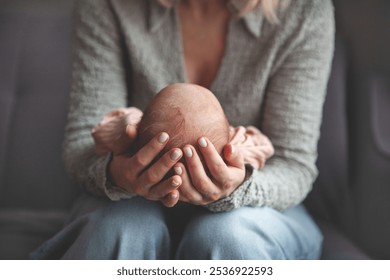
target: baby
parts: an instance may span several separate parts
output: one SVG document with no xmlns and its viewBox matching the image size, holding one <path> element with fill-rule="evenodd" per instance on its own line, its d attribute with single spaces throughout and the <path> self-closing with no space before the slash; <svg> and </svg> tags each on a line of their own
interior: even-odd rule
<svg viewBox="0 0 390 280">
<path fill-rule="evenodd" d="M 219 102 L 212 92 L 200 86 L 191 84 L 172 84 L 161 90 L 147 107 L 144 114 L 138 109 L 133 107 L 115 110 L 107 114 L 103 119 L 92 131 L 97 153 L 103 155 L 109 152 L 116 154 L 127 152 L 128 147 L 136 140 L 134 147 L 138 149 L 147 143 L 157 134 L 164 131 L 170 135 L 170 139 L 163 152 L 175 147 L 180 148 L 187 144 L 197 147 L 196 141 L 202 136 L 207 137 L 214 145 L 217 151 L 221 154 L 225 145 L 230 142 L 243 154 L 245 163 L 250 164 L 257 169 L 262 169 L 267 159 L 273 155 L 274 149 L 269 139 L 254 127 L 240 127 L 234 128 L 230 126 Z"/>
</svg>

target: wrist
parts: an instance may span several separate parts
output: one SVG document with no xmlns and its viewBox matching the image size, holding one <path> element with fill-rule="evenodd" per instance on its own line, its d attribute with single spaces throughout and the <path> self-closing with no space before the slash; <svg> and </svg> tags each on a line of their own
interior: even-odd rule
<svg viewBox="0 0 390 280">
<path fill-rule="evenodd" d="M 253 169 L 254 169 L 252 165 L 248 164 L 245 164 L 245 174 L 243 182 L 239 185 L 241 185 L 245 182 L 251 177 L 253 173 Z"/>
<path fill-rule="evenodd" d="M 116 177 L 117 177 L 115 173 L 116 173 L 117 167 L 114 165 L 116 165 L 116 161 L 114 159 L 113 153 L 110 153 L 110 158 L 107 166 L 106 173 L 106 178 L 107 182 L 106 183 L 107 187 L 118 187 L 119 185 L 117 182 Z"/>
</svg>

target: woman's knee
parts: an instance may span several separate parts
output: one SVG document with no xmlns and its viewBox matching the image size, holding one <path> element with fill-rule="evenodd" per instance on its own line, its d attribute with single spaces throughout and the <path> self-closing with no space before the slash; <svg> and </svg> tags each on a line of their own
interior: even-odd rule
<svg viewBox="0 0 390 280">
<path fill-rule="evenodd" d="M 199 217 L 190 224 L 185 233 L 182 242 L 179 247 L 178 258 L 225 259 L 287 259 L 316 258 L 319 251 L 321 240 L 320 236 L 316 236 L 317 232 L 312 236 L 304 236 L 305 229 L 297 223 L 286 217 L 281 213 L 269 208 L 253 208 L 246 207 L 226 213 L 210 214 Z"/>
<path fill-rule="evenodd" d="M 263 239 L 256 234 L 251 228 L 252 226 L 241 220 L 241 216 L 242 208 L 228 213 L 212 213 L 198 217 L 188 225 L 178 251 L 180 255 L 179 258 L 192 259 L 190 258 L 199 259 L 269 259 L 270 257 L 266 256 L 268 253 L 265 246 L 261 246 L 260 243 L 265 243 Z M 271 241 L 267 239 L 267 245 Z"/>
<path fill-rule="evenodd" d="M 159 204 L 147 201 L 139 198 L 126 201 L 114 202 L 103 208 L 81 217 L 85 222 L 81 233 L 74 245 L 74 252 L 81 254 L 88 259 L 155 259 L 168 258 L 170 243 L 168 229 L 165 222 L 162 209 Z"/>
</svg>

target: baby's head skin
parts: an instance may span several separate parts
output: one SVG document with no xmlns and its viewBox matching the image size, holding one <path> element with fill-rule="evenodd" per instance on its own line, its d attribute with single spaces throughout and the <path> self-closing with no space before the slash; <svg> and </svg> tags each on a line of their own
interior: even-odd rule
<svg viewBox="0 0 390 280">
<path fill-rule="evenodd" d="M 197 141 L 200 137 L 205 136 L 212 142 L 219 153 L 221 154 L 224 146 L 229 142 L 229 124 L 221 106 L 219 102 L 212 92 L 205 88 L 194 84 L 171 84 L 160 91 L 154 98 L 145 111 L 138 128 L 138 139 L 137 143 L 139 148 L 147 143 L 160 132 L 166 132 L 170 135 L 170 139 L 164 150 L 164 152 L 174 148 L 183 148 L 187 143 L 197 148 Z"/>
</svg>

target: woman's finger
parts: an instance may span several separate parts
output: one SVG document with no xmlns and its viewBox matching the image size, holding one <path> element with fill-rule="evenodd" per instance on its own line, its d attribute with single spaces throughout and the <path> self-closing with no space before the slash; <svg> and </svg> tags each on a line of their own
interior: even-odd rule
<svg viewBox="0 0 390 280">
<path fill-rule="evenodd" d="M 129 124 L 126 127 L 126 135 L 128 138 L 128 142 L 129 140 L 130 145 L 136 140 L 137 136 L 137 127 L 135 125 Z"/>
<path fill-rule="evenodd" d="M 214 201 L 219 193 L 218 189 L 209 177 L 206 172 L 199 156 L 194 147 L 190 145 L 186 145 L 183 149 L 188 170 L 192 183 L 195 188 L 202 196 L 204 198 Z"/>
<path fill-rule="evenodd" d="M 144 146 L 133 156 L 131 158 L 129 162 L 129 168 L 131 168 L 131 172 L 137 177 L 157 156 L 163 149 L 169 140 L 169 136 L 166 132 L 162 132 L 151 140 Z"/>
<path fill-rule="evenodd" d="M 230 143 L 226 145 L 224 149 L 224 156 L 226 161 L 229 165 L 230 166 L 235 167 L 239 169 L 244 169 L 245 167 L 244 158 L 242 154 L 243 153 L 238 152 L 236 148 L 231 144 Z"/>
<path fill-rule="evenodd" d="M 241 182 L 245 176 L 245 168 L 244 161 L 242 153 L 237 151 L 232 144 L 227 144 L 224 149 L 224 155 L 226 162 L 223 159 L 219 154 L 212 143 L 207 139 L 207 138 L 203 137 L 198 140 L 199 148 L 208 167 L 211 175 L 215 183 L 221 190 L 225 191 L 230 190 L 236 186 Z"/>
<path fill-rule="evenodd" d="M 144 171 L 138 178 L 138 185 L 142 187 L 141 193 L 145 193 L 147 195 L 150 191 L 151 187 L 152 187 L 160 182 L 172 168 L 174 164 L 178 162 L 183 155 L 181 149 L 175 148 L 166 153 L 151 166 Z M 172 183 L 176 184 L 176 187 L 180 186 L 181 182 L 181 178 L 175 178 L 177 179 L 172 181 Z"/>
<path fill-rule="evenodd" d="M 194 204 L 199 204 L 203 199 L 202 195 L 195 189 L 191 182 L 191 180 L 188 173 L 187 173 L 186 169 L 182 163 L 178 163 L 174 166 L 174 170 L 177 175 L 181 177 L 182 181 L 182 183 L 180 187 L 179 188 L 180 198 L 178 198 L 182 201 Z"/>
<path fill-rule="evenodd" d="M 154 198 L 161 199 L 165 197 L 170 193 L 179 188 L 182 183 L 182 180 L 180 176 L 176 175 L 170 178 L 159 183 L 150 188 L 148 196 Z"/>
<path fill-rule="evenodd" d="M 209 171 L 212 176 L 216 181 L 221 182 L 226 178 L 229 172 L 229 170 L 226 164 L 212 143 L 205 137 L 201 137 L 198 141 L 199 148 L 202 154 Z"/>
<path fill-rule="evenodd" d="M 164 206 L 168 207 L 172 207 L 176 205 L 178 203 L 179 199 L 179 194 L 178 190 L 175 190 L 173 191 L 165 196 L 165 197 L 161 199 L 161 203 L 162 202 Z"/>
</svg>

